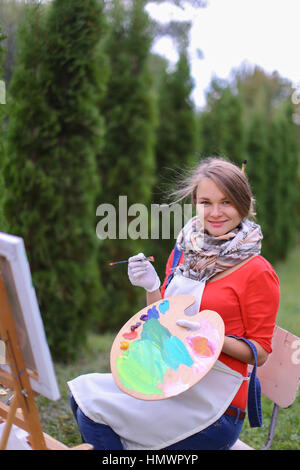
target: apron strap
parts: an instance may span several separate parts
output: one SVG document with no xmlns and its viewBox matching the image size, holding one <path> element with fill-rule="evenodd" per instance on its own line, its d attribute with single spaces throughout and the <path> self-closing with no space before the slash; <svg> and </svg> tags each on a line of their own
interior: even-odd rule
<svg viewBox="0 0 300 470">
<path fill-rule="evenodd" d="M 174 247 L 173 259 L 171 269 L 171 271 L 168 277 L 168 279 L 166 285 L 166 289 L 167 287 L 171 281 L 174 275 L 174 271 L 173 273 L 174 268 L 176 268 L 180 260 L 182 253 L 178 248 L 176 243 Z"/>
<path fill-rule="evenodd" d="M 248 401 L 247 405 L 248 409 L 248 417 L 249 423 L 251 427 L 261 427 L 263 423 L 262 419 L 261 400 L 261 388 L 259 380 L 256 376 L 257 366 L 257 350 L 255 346 L 252 342 L 247 339 L 242 337 L 238 337 L 234 335 L 226 335 L 226 336 L 235 338 L 243 341 L 247 343 L 251 349 L 253 353 L 255 361 L 252 371 L 249 375 L 250 377 L 248 395 Z"/>
</svg>

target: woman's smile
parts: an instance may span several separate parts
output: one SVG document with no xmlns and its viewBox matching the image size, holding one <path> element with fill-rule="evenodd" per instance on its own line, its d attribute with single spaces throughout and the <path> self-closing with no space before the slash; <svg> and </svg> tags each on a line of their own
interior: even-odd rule
<svg viewBox="0 0 300 470">
<path fill-rule="evenodd" d="M 208 221 L 212 226 L 219 227 L 223 225 L 226 221 Z"/>
</svg>

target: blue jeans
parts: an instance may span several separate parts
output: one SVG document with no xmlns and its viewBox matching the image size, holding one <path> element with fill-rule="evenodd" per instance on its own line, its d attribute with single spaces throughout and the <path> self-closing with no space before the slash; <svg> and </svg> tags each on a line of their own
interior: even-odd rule
<svg viewBox="0 0 300 470">
<path fill-rule="evenodd" d="M 205 429 L 185 439 L 161 450 L 225 450 L 230 449 L 237 440 L 243 425 L 243 420 L 229 416 L 224 414 L 214 423 Z M 94 445 L 94 450 L 124 450 L 120 438 L 109 426 L 95 422 L 86 417 L 79 407 L 70 393 L 70 402 L 72 410 L 80 431 L 83 442 Z"/>
</svg>

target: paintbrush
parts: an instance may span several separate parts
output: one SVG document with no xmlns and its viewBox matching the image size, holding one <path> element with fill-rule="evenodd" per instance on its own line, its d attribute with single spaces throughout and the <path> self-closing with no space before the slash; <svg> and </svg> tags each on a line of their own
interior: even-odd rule
<svg viewBox="0 0 300 470">
<path fill-rule="evenodd" d="M 113 262 L 109 263 L 109 266 L 112 266 L 120 264 L 128 263 L 128 260 L 123 260 L 125 261 L 121 261 Z M 149 256 L 149 257 L 142 258 L 142 259 L 136 261 L 141 261 L 148 260 L 152 262 L 154 262 L 154 258 L 153 256 Z"/>
</svg>

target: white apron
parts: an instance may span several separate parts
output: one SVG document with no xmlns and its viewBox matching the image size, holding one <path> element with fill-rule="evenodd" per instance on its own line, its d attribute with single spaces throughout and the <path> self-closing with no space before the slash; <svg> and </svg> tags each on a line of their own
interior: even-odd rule
<svg viewBox="0 0 300 470">
<path fill-rule="evenodd" d="M 178 275 L 174 275 L 171 281 L 165 290 L 164 298 L 165 298 L 177 295 L 184 294 L 189 294 L 195 296 L 195 303 L 186 309 L 185 312 L 186 315 L 191 316 L 196 314 L 200 311 L 200 307 L 203 293 L 205 286 L 205 282 L 193 280 L 185 277 L 180 274 L 176 274 Z"/>
<path fill-rule="evenodd" d="M 217 360 L 213 367 L 203 379 L 188 390 L 174 397 L 162 400 L 148 401 L 137 399 L 126 394 L 117 387 L 111 374 L 94 373 L 80 376 L 68 382 L 70 390 L 79 407 L 86 416 L 96 422 L 108 425 L 120 436 L 124 449 L 129 450 L 153 450 L 162 449 L 186 438 L 209 426 L 222 416 L 232 401 L 246 377 Z M 184 277 L 180 275 L 175 275 L 166 290 L 165 297 L 188 293 L 194 295 L 196 299 L 193 312 L 189 310 L 189 314 L 197 313 L 196 308 L 200 309 L 201 300 L 205 284 Z"/>
</svg>

